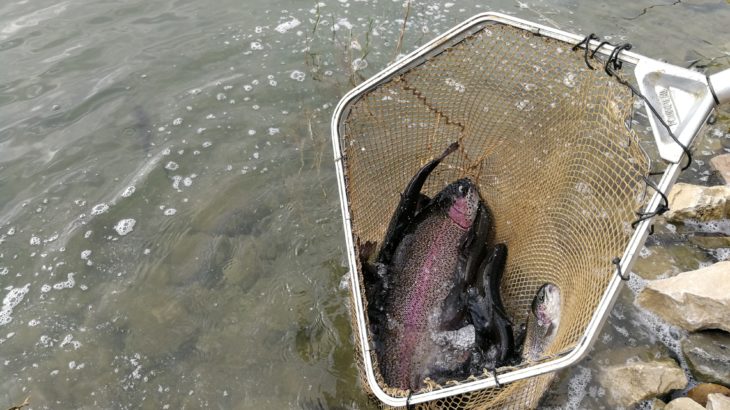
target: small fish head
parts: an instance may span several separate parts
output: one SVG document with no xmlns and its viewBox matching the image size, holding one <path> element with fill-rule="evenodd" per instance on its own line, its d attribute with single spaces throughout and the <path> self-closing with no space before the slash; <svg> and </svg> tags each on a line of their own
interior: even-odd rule
<svg viewBox="0 0 730 410">
<path fill-rule="evenodd" d="M 475 184 L 466 178 L 462 178 L 444 188 L 444 190 L 438 195 L 446 201 L 448 216 L 458 225 L 464 229 L 469 229 L 472 225 L 476 217 L 480 199 L 478 189 Z"/>
<path fill-rule="evenodd" d="M 560 293 L 559 289 L 556 285 L 549 283 L 545 283 L 538 291 L 532 303 L 532 311 L 536 318 L 540 327 L 547 328 L 551 326 L 556 326 L 560 316 Z"/>
</svg>

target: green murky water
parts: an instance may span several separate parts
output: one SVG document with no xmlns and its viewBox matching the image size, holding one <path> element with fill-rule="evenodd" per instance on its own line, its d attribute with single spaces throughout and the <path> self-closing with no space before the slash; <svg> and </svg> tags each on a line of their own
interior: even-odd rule
<svg viewBox="0 0 730 410">
<path fill-rule="evenodd" d="M 387 65 L 397 55 L 396 44 L 406 9 L 401 1 L 201 1 L 177 0 L 156 1 L 22 0 L 0 4 L 0 297 L 0 408 L 9 407 L 30 395 L 32 408 L 351 408 L 374 408 L 362 391 L 355 367 L 347 307 L 345 254 L 329 137 L 329 121 L 334 105 L 352 85 Z M 599 3 L 590 5 L 571 1 L 539 2 L 413 1 L 401 51 L 408 51 L 477 12 L 494 10 L 580 33 L 596 32 L 615 41 L 631 40 L 637 51 L 684 67 L 692 63 L 713 72 L 730 65 L 730 4 L 724 1 Z M 662 342 L 672 344 L 672 330 L 650 323 L 631 305 L 631 291 L 626 289 L 595 350 Z M 601 391 L 590 376 L 596 367 L 589 361 L 563 373 L 544 403 L 546 407 L 601 408 Z M 728 150 L 728 108 L 699 142 L 698 161 L 684 179 L 705 184 L 709 174 L 706 158 Z M 693 268 L 728 256 L 692 248 L 663 246 L 682 268 Z M 648 256 L 645 269 L 655 269 L 667 259 Z"/>
</svg>

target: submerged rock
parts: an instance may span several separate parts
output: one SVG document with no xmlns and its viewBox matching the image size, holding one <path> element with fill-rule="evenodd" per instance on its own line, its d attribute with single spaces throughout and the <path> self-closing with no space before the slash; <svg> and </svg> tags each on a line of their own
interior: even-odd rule
<svg viewBox="0 0 730 410">
<path fill-rule="evenodd" d="M 691 399 L 686 397 L 682 397 L 671 401 L 665 406 L 664 410 L 706 410 L 703 406 Z"/>
<path fill-rule="evenodd" d="M 672 189 L 668 196 L 670 210 L 665 214 L 666 220 L 674 222 L 679 222 L 689 219 L 700 221 L 706 221 L 724 219 L 730 217 L 730 186 L 718 186 L 708 187 L 683 183 L 678 183 Z"/>
<path fill-rule="evenodd" d="M 730 185 L 730 154 L 724 154 L 713 157 L 710 161 L 711 166 L 718 174 L 720 178 L 726 185 Z"/>
<path fill-rule="evenodd" d="M 719 329 L 730 331 L 730 261 L 723 261 L 699 270 L 685 272 L 671 278 L 649 281 L 647 285 L 636 298 L 637 304 L 642 307 L 655 313 L 666 321 L 692 331 L 703 329 Z"/>
<path fill-rule="evenodd" d="M 702 248 L 707 249 L 727 248 L 730 247 L 730 236 L 726 236 L 721 234 L 707 235 L 699 235 L 695 234 L 689 238 L 692 243 Z"/>
<path fill-rule="evenodd" d="M 721 385 L 709 383 L 703 383 L 694 387 L 688 391 L 687 396 L 698 403 L 704 406 L 707 404 L 708 399 L 708 395 L 717 393 L 721 394 L 730 395 L 730 388 Z"/>
<path fill-rule="evenodd" d="M 730 335 L 723 332 L 714 331 L 712 332 L 702 332 L 690 334 L 687 338 L 682 341 L 682 350 L 686 359 L 690 369 L 697 380 L 708 383 L 716 383 L 730 387 Z"/>
<path fill-rule="evenodd" d="M 604 367 L 598 376 L 598 380 L 614 404 L 619 406 L 628 407 L 641 401 L 668 393 L 673 390 L 685 388 L 688 381 L 683 371 L 673 359 L 667 358 L 662 358 L 650 361 L 634 360 L 622 364 Z"/>
<path fill-rule="evenodd" d="M 730 397 L 719 393 L 709 394 L 706 409 L 708 410 L 730 410 Z"/>
</svg>

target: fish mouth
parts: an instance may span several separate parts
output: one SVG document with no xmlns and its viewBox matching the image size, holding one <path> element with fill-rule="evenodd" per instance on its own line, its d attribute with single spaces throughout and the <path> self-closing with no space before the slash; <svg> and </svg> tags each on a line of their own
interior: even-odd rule
<svg viewBox="0 0 730 410">
<path fill-rule="evenodd" d="M 457 181 L 444 190 L 452 200 L 448 210 L 448 214 L 449 218 L 462 228 L 468 230 L 472 225 L 475 219 L 479 202 L 479 196 L 473 183 L 469 180 L 465 178 Z"/>
</svg>

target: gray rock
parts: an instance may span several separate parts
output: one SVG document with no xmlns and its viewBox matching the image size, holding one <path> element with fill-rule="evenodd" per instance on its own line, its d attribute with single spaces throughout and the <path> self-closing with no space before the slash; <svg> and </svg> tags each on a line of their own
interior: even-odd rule
<svg viewBox="0 0 730 410">
<path fill-rule="evenodd" d="M 716 393 L 708 395 L 708 400 L 706 408 L 708 410 L 730 410 L 730 397 L 719 393 Z"/>
<path fill-rule="evenodd" d="M 669 358 L 654 359 L 650 361 L 636 358 L 625 363 L 604 367 L 598 375 L 598 380 L 602 387 L 606 390 L 608 398 L 617 406 L 628 407 L 641 401 L 665 394 L 676 389 L 682 389 L 687 385 L 688 381 L 684 373 L 675 361 Z"/>
<path fill-rule="evenodd" d="M 730 331 L 730 261 L 723 261 L 707 267 L 693 271 L 685 272 L 671 278 L 649 281 L 647 285 L 636 298 L 636 303 L 640 306 L 655 313 L 667 322 L 680 326 L 690 331 L 694 331 L 702 329 L 719 329 Z"/>
<path fill-rule="evenodd" d="M 664 410 L 705 410 L 705 408 L 693 400 L 686 397 L 682 397 L 671 401 L 665 406 Z"/>
<path fill-rule="evenodd" d="M 720 178 L 726 185 L 730 185 L 730 154 L 724 154 L 713 157 L 710 161 L 711 166 L 718 174 Z"/>
<path fill-rule="evenodd" d="M 682 350 L 690 368 L 696 379 L 703 382 L 720 384 L 730 387 L 730 335 L 724 332 L 712 331 L 714 332 L 702 332 L 690 334 L 687 338 L 682 341 Z"/>
<path fill-rule="evenodd" d="M 708 187 L 683 183 L 678 183 L 672 189 L 668 197 L 670 210 L 665 215 L 667 220 L 673 222 L 681 222 L 687 219 L 702 221 L 717 220 L 724 219 L 730 217 L 730 186 L 718 186 Z"/>
</svg>

